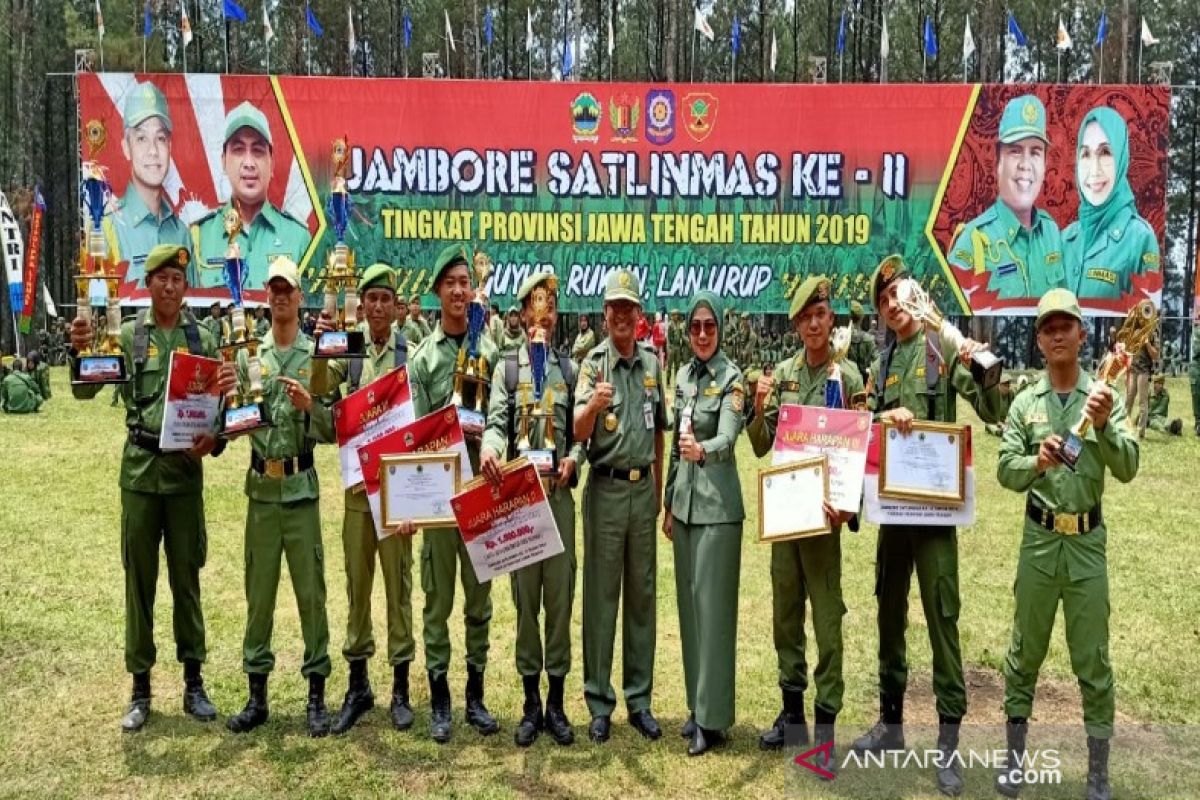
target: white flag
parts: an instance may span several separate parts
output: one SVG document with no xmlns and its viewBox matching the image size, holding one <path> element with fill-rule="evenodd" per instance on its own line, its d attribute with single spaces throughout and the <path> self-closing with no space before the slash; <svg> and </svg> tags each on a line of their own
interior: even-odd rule
<svg viewBox="0 0 1200 800">
<path fill-rule="evenodd" d="M 615 46 L 615 38 L 612 17 L 610 16 L 608 20 L 608 37 L 607 52 L 609 57 L 611 58 L 614 52 Z"/>
<path fill-rule="evenodd" d="M 448 13 L 448 9 L 444 9 L 446 36 L 448 40 L 448 45 L 451 51 L 456 51 L 456 47 L 451 24 Z"/>
<path fill-rule="evenodd" d="M 105 34 L 105 28 L 100 4 L 99 0 L 95 0 L 95 9 L 96 25 L 98 34 L 98 38 L 102 40 Z"/>
<path fill-rule="evenodd" d="M 711 41 L 715 41 L 715 34 L 707 19 L 706 15 L 697 7 L 694 10 L 694 29 Z"/>
<path fill-rule="evenodd" d="M 1058 28 L 1056 36 L 1056 46 L 1058 50 L 1063 51 L 1072 49 L 1073 42 L 1060 16 L 1058 24 Z"/>
<path fill-rule="evenodd" d="M 886 60 L 888 58 L 890 51 L 890 44 L 887 25 L 887 19 L 885 14 L 883 21 L 880 44 L 880 55 L 882 60 Z"/>
<path fill-rule="evenodd" d="M 57 309 L 49 290 L 47 286 L 44 283 L 42 286 L 44 303 L 47 315 L 54 318 L 58 317 Z"/>
<path fill-rule="evenodd" d="M 773 75 L 776 71 L 778 53 L 777 48 L 777 43 L 776 34 L 773 28 L 772 32 L 772 36 L 770 54 L 770 69 Z"/>
<path fill-rule="evenodd" d="M 963 61 L 966 62 L 975 51 L 976 47 L 970 27 L 970 20 L 968 15 L 966 21 L 963 44 Z"/>
<path fill-rule="evenodd" d="M 351 56 L 353 56 L 357 45 L 353 19 L 352 5 L 347 5 L 348 23 L 348 46 Z"/>
<path fill-rule="evenodd" d="M 270 22 L 267 7 L 267 0 L 264 0 L 262 7 L 262 16 L 264 35 L 264 41 L 269 43 L 274 38 L 274 32 Z"/>
<path fill-rule="evenodd" d="M 186 47 L 191 43 L 193 36 L 189 18 L 188 18 L 186 6 L 186 0 L 181 0 L 180 6 L 181 12 L 181 20 L 180 27 L 183 46 Z"/>
<path fill-rule="evenodd" d="M 1159 43 L 1159 39 L 1153 36 L 1149 28 L 1145 17 L 1142 18 L 1141 37 L 1141 41 L 1144 46 L 1152 46 Z"/>
<path fill-rule="evenodd" d="M 527 8 L 526 46 L 527 53 L 532 51 L 534 42 L 531 9 Z"/>
</svg>

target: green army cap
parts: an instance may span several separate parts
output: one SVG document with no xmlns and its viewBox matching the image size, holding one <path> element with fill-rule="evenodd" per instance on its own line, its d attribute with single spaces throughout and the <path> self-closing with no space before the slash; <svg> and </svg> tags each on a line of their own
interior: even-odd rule
<svg viewBox="0 0 1200 800">
<path fill-rule="evenodd" d="M 1040 329 L 1044 321 L 1049 317 L 1056 314 L 1066 314 L 1082 322 L 1082 315 L 1076 295 L 1067 289 L 1055 288 L 1043 295 L 1038 305 L 1035 329 Z"/>
<path fill-rule="evenodd" d="M 816 302 L 828 301 L 830 297 L 831 285 L 829 280 L 824 276 L 810 276 L 794 292 L 788 315 L 789 320 L 793 319 L 809 305 Z"/>
<path fill-rule="evenodd" d="M 506 316 L 520 313 L 520 310 L 519 306 L 514 304 L 507 309 Z"/>
<path fill-rule="evenodd" d="M 642 305 L 640 293 L 640 283 L 636 274 L 629 270 L 621 269 L 610 273 L 606 281 L 604 299 L 605 303 L 622 300 L 632 302 L 640 306 Z"/>
<path fill-rule="evenodd" d="M 224 141 L 228 141 L 241 128 L 247 127 L 257 132 L 266 140 L 269 145 L 273 145 L 272 139 L 267 119 L 263 113 L 248 101 L 244 101 L 229 112 L 225 121 Z"/>
<path fill-rule="evenodd" d="M 1026 138 L 1033 137 L 1040 138 L 1045 144 L 1050 145 L 1046 130 L 1046 112 L 1043 104 L 1035 95 L 1027 94 L 1011 99 L 1006 105 L 999 126 L 998 141 L 1003 144 L 1011 144 Z"/>
<path fill-rule="evenodd" d="M 187 249 L 178 245 L 170 244 L 160 244 L 151 249 L 146 258 L 144 269 L 144 275 L 149 276 L 159 269 L 170 267 L 185 272 L 190 261 L 190 255 Z"/>
<path fill-rule="evenodd" d="M 884 289 L 894 281 L 901 277 L 908 275 L 909 271 L 902 258 L 899 254 L 893 254 L 884 258 L 877 267 L 872 275 L 870 282 L 871 299 L 875 309 L 879 308 L 879 296 Z"/>
<path fill-rule="evenodd" d="M 558 290 L 558 282 L 557 277 L 553 272 L 543 271 L 539 271 L 531 274 L 524 280 L 520 286 L 516 295 L 516 300 L 519 305 L 523 305 L 526 298 L 538 285 L 546 284 L 550 291 L 557 294 Z"/>
<path fill-rule="evenodd" d="M 850 315 L 856 319 L 864 317 L 865 310 L 861 303 L 856 300 L 850 303 Z"/>
<path fill-rule="evenodd" d="M 1153 376 L 1153 383 L 1165 383 L 1166 375 L 1161 373 Z"/>
<path fill-rule="evenodd" d="M 294 288 L 301 288 L 299 267 L 291 258 L 284 256 L 279 256 L 271 261 L 265 285 L 269 285 L 273 279 L 283 279 Z"/>
<path fill-rule="evenodd" d="M 384 288 L 395 292 L 396 286 L 396 277 L 394 269 L 385 263 L 379 262 L 372 265 L 365 270 L 358 286 L 358 293 L 362 296 L 368 289 L 379 288 Z"/>
<path fill-rule="evenodd" d="M 451 244 L 444 248 L 439 254 L 434 264 L 433 271 L 433 283 L 437 284 L 445 270 L 458 264 L 470 265 L 471 259 L 466 246 L 462 244 Z"/>
<path fill-rule="evenodd" d="M 126 98 L 123 111 L 123 122 L 125 129 L 131 129 L 152 117 L 157 116 L 161 118 L 167 130 L 172 131 L 172 123 L 169 113 L 166 99 L 160 90 L 151 82 L 144 82 L 136 85 Z"/>
</svg>

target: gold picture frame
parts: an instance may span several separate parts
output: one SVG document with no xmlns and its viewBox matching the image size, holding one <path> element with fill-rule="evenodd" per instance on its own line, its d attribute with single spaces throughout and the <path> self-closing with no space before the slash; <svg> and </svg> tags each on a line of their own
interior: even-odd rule
<svg viewBox="0 0 1200 800">
<path fill-rule="evenodd" d="M 894 469 L 889 473 L 889 443 L 899 443 L 908 437 L 901 437 L 895 425 L 889 421 L 881 421 L 879 485 L 878 495 L 882 498 L 904 500 L 942 506 L 959 507 L 966 503 L 966 451 L 965 444 L 968 439 L 967 425 L 937 422 L 913 421 L 910 437 L 918 437 L 917 442 L 925 441 L 925 437 L 946 437 L 945 444 L 954 448 L 953 462 L 940 465 L 943 471 L 955 480 L 955 485 L 951 489 L 924 488 L 901 480 Z M 901 469 L 902 474 L 913 474 L 912 468 Z M 928 465 L 929 471 L 936 470 L 936 466 Z"/>
<path fill-rule="evenodd" d="M 824 502 L 829 498 L 829 481 L 828 458 L 823 454 L 767 468 L 759 472 L 758 491 L 758 538 L 760 543 L 779 542 L 829 534 L 833 531 L 824 510 Z M 805 506 L 804 515 L 774 510 L 776 503 L 768 499 L 767 494 L 785 491 L 785 487 L 777 482 L 782 481 L 795 482 L 797 489 L 801 484 L 801 476 L 810 479 L 803 482 L 811 487 L 813 481 L 819 482 L 821 489 L 821 500 L 815 513 Z M 767 517 L 787 516 L 801 521 L 795 527 L 791 524 L 779 525 L 768 521 Z M 778 531 L 779 526 L 786 530 Z"/>
<path fill-rule="evenodd" d="M 453 526 L 457 524 L 451 508 L 451 498 L 462 489 L 460 455 L 456 452 L 433 452 L 390 455 L 380 458 L 380 473 L 381 518 L 385 528 L 391 528 L 409 519 L 418 527 L 443 526 Z M 437 513 L 438 505 L 433 505 L 428 509 L 423 509 L 416 515 L 400 512 L 389 499 L 393 489 L 391 482 L 402 476 L 407 476 L 410 481 L 416 479 L 412 472 L 421 473 L 426 467 L 441 467 L 443 472 L 449 473 L 453 489 L 444 500 L 444 513 Z M 438 503 L 436 498 L 421 498 L 422 502 Z"/>
</svg>

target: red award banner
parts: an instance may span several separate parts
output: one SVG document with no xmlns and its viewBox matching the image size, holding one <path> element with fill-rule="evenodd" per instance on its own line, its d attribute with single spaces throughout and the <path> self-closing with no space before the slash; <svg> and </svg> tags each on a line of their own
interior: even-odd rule
<svg viewBox="0 0 1200 800">
<path fill-rule="evenodd" d="M 334 404 L 332 412 L 337 439 L 344 487 L 353 488 L 362 484 L 363 478 L 358 452 L 359 447 L 385 435 L 412 421 L 415 415 L 413 408 L 406 365 L 393 370 Z"/>
<path fill-rule="evenodd" d="M 218 374 L 221 364 L 220 360 L 179 352 L 171 352 L 168 370 L 167 393 L 162 418 L 159 445 L 163 451 L 186 450 L 193 446 L 195 437 L 213 433 L 221 398 L 218 382 Z"/>
<path fill-rule="evenodd" d="M 911 501 L 879 497 L 879 487 L 881 426 L 873 423 L 868 447 L 864 485 L 864 507 L 866 520 L 873 524 L 916 525 L 972 525 L 975 521 L 975 478 L 974 474 L 972 428 L 964 425 L 965 471 L 965 501 L 961 506 L 951 507 Z"/>
<path fill-rule="evenodd" d="M 33 200 L 33 205 L 24 268 L 23 304 L 21 310 L 20 331 L 26 334 L 30 333 L 34 310 L 43 233 L 43 223 L 46 206 L 40 187 L 35 185 Z"/>
<path fill-rule="evenodd" d="M 357 453 L 369 504 L 374 517 L 377 536 L 383 538 L 391 534 L 382 524 L 380 464 L 385 456 L 418 453 L 453 452 L 459 455 L 459 465 L 464 482 L 474 477 L 456 407 L 450 406 L 433 412 L 357 448 Z"/>
<path fill-rule="evenodd" d="M 857 513 L 860 509 L 871 419 L 870 412 L 786 404 L 780 407 L 776 435 L 771 464 L 778 465 L 822 454 L 828 456 L 830 502 L 836 509 Z"/>
<path fill-rule="evenodd" d="M 452 501 L 451 505 L 478 580 L 485 581 L 546 559 L 563 552 L 563 544 L 536 468 L 524 458 L 519 458 L 502 467 L 502 481 L 498 487 L 483 478 L 471 482 Z"/>
</svg>

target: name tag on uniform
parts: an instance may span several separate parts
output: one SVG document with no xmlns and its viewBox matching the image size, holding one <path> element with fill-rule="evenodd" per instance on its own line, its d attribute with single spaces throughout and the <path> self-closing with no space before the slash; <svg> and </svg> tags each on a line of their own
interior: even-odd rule
<svg viewBox="0 0 1200 800">
<path fill-rule="evenodd" d="M 148 345 L 147 352 L 147 357 L 152 358 L 156 358 L 159 354 L 159 350 L 155 344 L 152 343 Z"/>
<path fill-rule="evenodd" d="M 205 260 L 205 264 L 210 267 L 217 266 L 223 266 L 225 262 L 224 257 L 210 257 Z"/>
<path fill-rule="evenodd" d="M 890 375 L 886 380 L 885 384 L 885 388 L 889 388 L 899 383 L 899 375 Z"/>
<path fill-rule="evenodd" d="M 656 379 L 652 377 L 646 377 L 643 382 L 645 388 L 650 389 L 656 388 L 658 384 Z"/>
<path fill-rule="evenodd" d="M 1043 411 L 1035 411 L 1028 414 L 1025 420 L 1026 424 L 1048 424 L 1049 422 L 1048 416 Z"/>
<path fill-rule="evenodd" d="M 1111 270 L 1100 268 L 1091 268 L 1086 271 L 1086 278 L 1103 282 L 1116 286 L 1117 281 L 1117 276 L 1115 272 Z"/>
<path fill-rule="evenodd" d="M 995 269 L 996 274 L 1001 277 L 1007 277 L 1016 274 L 1018 270 L 1017 264 L 1011 262 L 1009 263 L 997 265 Z"/>
<path fill-rule="evenodd" d="M 799 382 L 795 381 L 782 382 L 781 387 L 782 391 L 787 392 L 798 393 L 800 389 Z"/>
<path fill-rule="evenodd" d="M 174 352 L 182 354 L 187 354 L 190 352 L 186 346 L 180 346 L 175 348 Z"/>
<path fill-rule="evenodd" d="M 718 396 L 721 392 L 721 388 L 715 385 L 711 385 L 704 390 L 704 396 L 708 397 L 713 396 Z"/>
</svg>

